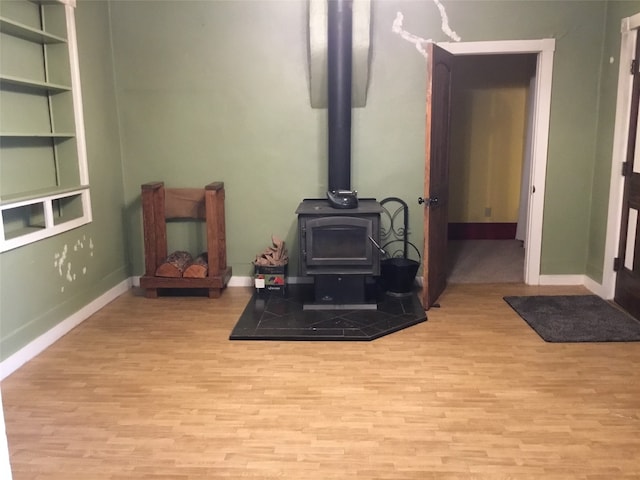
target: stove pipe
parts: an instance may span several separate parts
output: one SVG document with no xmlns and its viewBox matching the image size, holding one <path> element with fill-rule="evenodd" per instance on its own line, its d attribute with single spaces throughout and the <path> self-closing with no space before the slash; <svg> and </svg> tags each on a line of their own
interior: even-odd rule
<svg viewBox="0 0 640 480">
<path fill-rule="evenodd" d="M 352 69 L 352 0 L 327 0 L 328 6 L 328 49 L 327 53 L 328 71 L 328 139 L 329 191 L 340 190 L 350 190 L 351 177 L 351 143 Z"/>
</svg>

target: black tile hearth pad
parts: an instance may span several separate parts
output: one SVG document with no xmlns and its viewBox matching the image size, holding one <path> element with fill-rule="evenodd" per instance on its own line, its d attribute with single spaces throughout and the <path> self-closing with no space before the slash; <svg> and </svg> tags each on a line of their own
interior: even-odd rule
<svg viewBox="0 0 640 480">
<path fill-rule="evenodd" d="M 254 294 L 231 333 L 230 340 L 281 340 L 304 341 L 369 341 L 428 320 L 426 314 L 416 294 L 401 298 L 388 296 L 383 293 L 377 296 L 377 310 L 303 310 L 303 304 L 312 297 L 312 285 L 289 285 L 286 296 L 278 294 Z"/>
</svg>

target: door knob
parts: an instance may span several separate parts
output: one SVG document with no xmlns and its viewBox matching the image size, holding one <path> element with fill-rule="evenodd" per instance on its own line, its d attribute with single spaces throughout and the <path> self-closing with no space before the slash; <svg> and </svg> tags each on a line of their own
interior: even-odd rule
<svg viewBox="0 0 640 480">
<path fill-rule="evenodd" d="M 437 196 L 426 198 L 420 197 L 418 198 L 418 202 L 420 205 L 425 204 L 426 207 L 435 206 L 438 204 L 439 200 Z"/>
</svg>

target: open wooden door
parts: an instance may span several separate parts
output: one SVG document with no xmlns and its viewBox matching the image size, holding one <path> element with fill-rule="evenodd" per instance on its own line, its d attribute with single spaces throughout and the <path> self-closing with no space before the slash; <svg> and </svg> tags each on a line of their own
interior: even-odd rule
<svg viewBox="0 0 640 480">
<path fill-rule="evenodd" d="M 628 140 L 627 147 L 627 155 L 623 170 L 625 178 L 624 184 L 623 203 L 619 249 L 615 267 L 617 271 L 616 285 L 614 300 L 621 306 L 635 317 L 640 319 L 640 226 L 638 222 L 640 217 L 640 145 L 638 145 L 638 123 L 640 99 L 640 73 L 638 69 L 638 62 L 640 58 L 640 31 L 637 36 L 633 73 L 634 77 L 631 102 Z"/>
<path fill-rule="evenodd" d="M 437 300 L 446 287 L 447 265 L 448 192 L 449 188 L 448 182 L 449 154 L 450 101 L 451 93 L 453 55 L 433 44 L 428 44 L 426 124 L 426 147 L 424 197 L 419 199 L 419 203 L 424 204 L 424 239 L 422 304 L 427 311 Z"/>
</svg>

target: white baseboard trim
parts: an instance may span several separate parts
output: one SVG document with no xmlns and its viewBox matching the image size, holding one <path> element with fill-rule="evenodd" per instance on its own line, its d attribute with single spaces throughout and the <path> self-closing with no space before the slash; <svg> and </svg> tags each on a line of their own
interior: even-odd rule
<svg viewBox="0 0 640 480">
<path fill-rule="evenodd" d="M 128 278 L 112 288 L 58 324 L 54 327 L 31 342 L 10 356 L 0 363 L 0 381 L 4 379 L 20 368 L 23 365 L 38 355 L 90 316 L 121 295 L 131 288 L 131 278 Z"/>
<path fill-rule="evenodd" d="M 585 276 L 584 281 L 584 286 L 592 292 L 597 295 L 606 300 L 610 300 L 614 297 L 606 298 L 609 297 L 606 287 L 602 284 L 598 283 L 594 280 L 587 276 Z"/>
<path fill-rule="evenodd" d="M 606 292 L 604 287 L 586 275 L 540 275 L 539 285 L 574 286 L 572 285 L 583 286 L 596 295 L 606 299 Z"/>
<path fill-rule="evenodd" d="M 227 285 L 229 287 L 251 287 L 254 285 L 254 281 L 253 277 L 247 276 L 232 276 L 229 281 Z"/>
<path fill-rule="evenodd" d="M 572 286 L 574 285 L 579 286 L 584 286 L 587 278 L 585 275 L 540 275 L 539 280 L 539 285 L 560 286 Z"/>
</svg>

